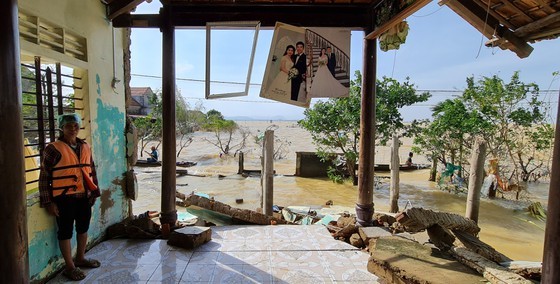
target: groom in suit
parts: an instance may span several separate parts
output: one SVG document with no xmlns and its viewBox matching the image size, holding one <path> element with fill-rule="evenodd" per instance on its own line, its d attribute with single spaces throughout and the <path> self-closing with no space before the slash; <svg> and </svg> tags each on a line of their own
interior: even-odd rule
<svg viewBox="0 0 560 284">
<path fill-rule="evenodd" d="M 331 47 L 327 47 L 326 52 L 326 53 L 328 57 L 328 61 L 327 66 L 333 77 L 335 77 L 336 59 L 336 57 L 334 53 L 332 53 L 332 51 Z"/>
<path fill-rule="evenodd" d="M 298 100 L 299 91 L 302 83 L 305 79 L 307 66 L 306 56 L 304 53 L 304 43 L 300 41 L 296 43 L 296 53 L 292 57 L 294 64 L 293 68 L 296 68 L 298 71 L 298 75 L 291 79 L 291 100 L 296 101 Z"/>
</svg>

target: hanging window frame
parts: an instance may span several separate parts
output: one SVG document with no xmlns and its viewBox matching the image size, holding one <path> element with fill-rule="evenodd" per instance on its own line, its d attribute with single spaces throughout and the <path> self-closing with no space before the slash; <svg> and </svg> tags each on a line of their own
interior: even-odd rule
<svg viewBox="0 0 560 284">
<path fill-rule="evenodd" d="M 248 95 L 254 59 L 260 26 L 260 21 L 240 21 L 238 22 L 208 22 L 206 25 L 206 58 L 205 91 L 205 98 L 208 99 L 224 98 L 246 96 Z M 227 29 L 236 28 L 242 29 L 245 28 L 250 28 L 254 29 L 254 34 L 252 47 L 247 74 L 244 91 L 240 92 L 220 93 L 212 94 L 210 89 L 211 81 L 211 67 L 210 69 L 211 61 L 211 30 L 218 27 Z"/>
</svg>

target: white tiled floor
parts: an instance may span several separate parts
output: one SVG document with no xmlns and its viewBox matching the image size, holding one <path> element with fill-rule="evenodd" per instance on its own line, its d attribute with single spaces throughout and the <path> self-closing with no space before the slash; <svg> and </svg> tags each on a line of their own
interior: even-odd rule
<svg viewBox="0 0 560 284">
<path fill-rule="evenodd" d="M 212 227 L 212 241 L 191 251 L 167 245 L 166 240 L 138 240 L 118 239 L 106 241 L 96 246 L 87 253 L 87 257 L 98 259 L 103 263 L 100 268 L 86 270 L 88 275 L 81 283 L 251 283 L 377 283 L 377 277 L 366 270 L 369 255 L 348 244 L 333 239 L 325 227 L 320 225 L 302 226 L 278 225 L 280 226 L 234 226 Z M 59 274 L 51 283 L 64 283 L 67 279 Z"/>
</svg>

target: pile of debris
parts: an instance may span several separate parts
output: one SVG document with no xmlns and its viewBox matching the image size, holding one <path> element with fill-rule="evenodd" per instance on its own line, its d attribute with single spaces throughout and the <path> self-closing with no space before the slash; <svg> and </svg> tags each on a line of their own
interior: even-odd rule
<svg viewBox="0 0 560 284">
<path fill-rule="evenodd" d="M 370 253 L 371 257 L 368 263 L 368 270 L 373 273 L 386 279 L 391 282 L 418 283 L 449 283 L 456 282 L 456 277 L 460 277 L 470 284 L 484 279 L 477 280 L 481 275 L 488 281 L 492 283 L 532 283 L 532 280 L 540 281 L 541 269 L 541 263 L 513 261 L 490 246 L 477 238 L 480 229 L 474 221 L 456 214 L 437 212 L 420 208 L 411 208 L 394 216 L 389 214 L 375 213 L 373 217 L 374 222 L 373 227 L 361 227 L 356 224 L 356 217 L 349 215 L 341 217 L 336 221 L 330 222 L 327 226 L 334 238 L 347 242 Z"/>
</svg>

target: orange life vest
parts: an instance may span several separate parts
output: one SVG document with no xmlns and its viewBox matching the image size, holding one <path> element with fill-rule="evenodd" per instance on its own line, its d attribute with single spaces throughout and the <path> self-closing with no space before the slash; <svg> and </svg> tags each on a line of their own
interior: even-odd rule
<svg viewBox="0 0 560 284">
<path fill-rule="evenodd" d="M 53 197 L 64 195 L 69 195 L 81 193 L 86 193 L 85 183 L 88 191 L 98 190 L 98 188 L 93 181 L 92 175 L 91 158 L 91 150 L 88 144 L 82 143 L 80 151 L 80 157 L 77 156 L 75 151 L 67 144 L 62 141 L 58 140 L 52 143 L 51 143 L 61 154 L 61 159 L 54 167 L 52 171 L 52 191 Z"/>
</svg>

